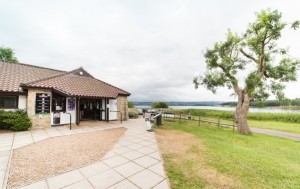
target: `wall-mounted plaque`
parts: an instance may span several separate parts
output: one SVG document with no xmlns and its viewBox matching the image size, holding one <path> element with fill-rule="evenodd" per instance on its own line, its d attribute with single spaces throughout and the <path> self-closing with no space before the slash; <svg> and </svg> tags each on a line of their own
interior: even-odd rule
<svg viewBox="0 0 300 189">
<path fill-rule="evenodd" d="M 41 93 L 37 93 L 36 96 L 36 114 L 41 113 L 50 113 L 50 96 L 47 94 Z"/>
</svg>

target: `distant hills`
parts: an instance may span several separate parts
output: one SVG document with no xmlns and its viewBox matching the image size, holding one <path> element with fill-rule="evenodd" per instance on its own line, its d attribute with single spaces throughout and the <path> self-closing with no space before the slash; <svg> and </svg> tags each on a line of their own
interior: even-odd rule
<svg viewBox="0 0 300 189">
<path fill-rule="evenodd" d="M 224 103 L 225 102 L 215 101 L 208 101 L 192 102 L 177 102 L 173 101 L 175 102 L 165 102 L 169 105 L 167 106 L 218 106 Z M 134 105 L 137 106 L 151 106 L 152 102 L 137 102 L 133 101 Z"/>
</svg>

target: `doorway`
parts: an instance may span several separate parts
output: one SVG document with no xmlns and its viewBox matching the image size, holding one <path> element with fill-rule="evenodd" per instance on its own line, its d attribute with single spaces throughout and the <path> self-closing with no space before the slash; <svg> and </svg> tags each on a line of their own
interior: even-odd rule
<svg viewBox="0 0 300 189">
<path fill-rule="evenodd" d="M 100 99 L 81 99 L 80 102 L 80 120 L 101 120 L 101 114 L 102 108 L 101 110 L 102 102 Z"/>
</svg>

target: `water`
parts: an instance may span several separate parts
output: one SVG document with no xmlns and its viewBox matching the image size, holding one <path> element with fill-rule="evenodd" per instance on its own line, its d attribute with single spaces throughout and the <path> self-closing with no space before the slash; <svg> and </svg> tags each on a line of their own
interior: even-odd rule
<svg viewBox="0 0 300 189">
<path fill-rule="evenodd" d="M 170 108 L 177 109 L 202 109 L 219 110 L 234 111 L 235 109 L 235 107 L 223 106 L 169 106 Z M 287 109 L 273 108 L 268 107 L 264 108 L 251 108 L 250 106 L 249 112 L 255 112 L 272 113 L 300 113 L 300 110 L 291 110 Z M 136 108 L 152 108 L 149 106 L 136 106 Z"/>
</svg>

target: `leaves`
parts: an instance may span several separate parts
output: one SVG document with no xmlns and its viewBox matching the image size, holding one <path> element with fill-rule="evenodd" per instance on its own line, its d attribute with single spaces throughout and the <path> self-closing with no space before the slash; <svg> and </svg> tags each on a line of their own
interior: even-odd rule
<svg viewBox="0 0 300 189">
<path fill-rule="evenodd" d="M 17 63 L 19 62 L 15 56 L 14 55 L 14 51 L 10 48 L 4 47 L 0 47 L 0 61 L 5 61 L 10 62 Z"/>
<path fill-rule="evenodd" d="M 291 28 L 295 30 L 299 28 L 300 22 L 298 21 L 294 21 L 291 26 Z"/>
<path fill-rule="evenodd" d="M 284 82 L 296 81 L 297 77 L 297 72 L 299 69 L 300 61 L 289 57 L 287 48 L 278 48 L 277 41 L 281 36 L 282 32 L 288 24 L 282 20 L 282 15 L 278 10 L 265 9 L 256 14 L 256 20 L 248 25 L 248 27 L 245 32 L 240 36 L 231 32 L 230 29 L 227 33 L 225 41 L 215 43 L 213 47 L 206 50 L 204 56 L 207 66 L 207 71 L 203 76 L 195 78 L 193 81 L 196 88 L 200 85 L 204 86 L 215 94 L 218 87 L 223 87 L 234 88 L 235 94 L 240 90 L 246 91 L 251 99 L 266 100 L 272 93 L 280 99 L 284 99 Z M 254 63 L 255 69 L 251 70 L 246 77 L 244 87 L 243 89 L 240 88 L 237 75 L 241 75 L 247 66 Z M 296 21 L 291 24 L 291 29 L 299 29 L 300 21 Z"/>
</svg>

